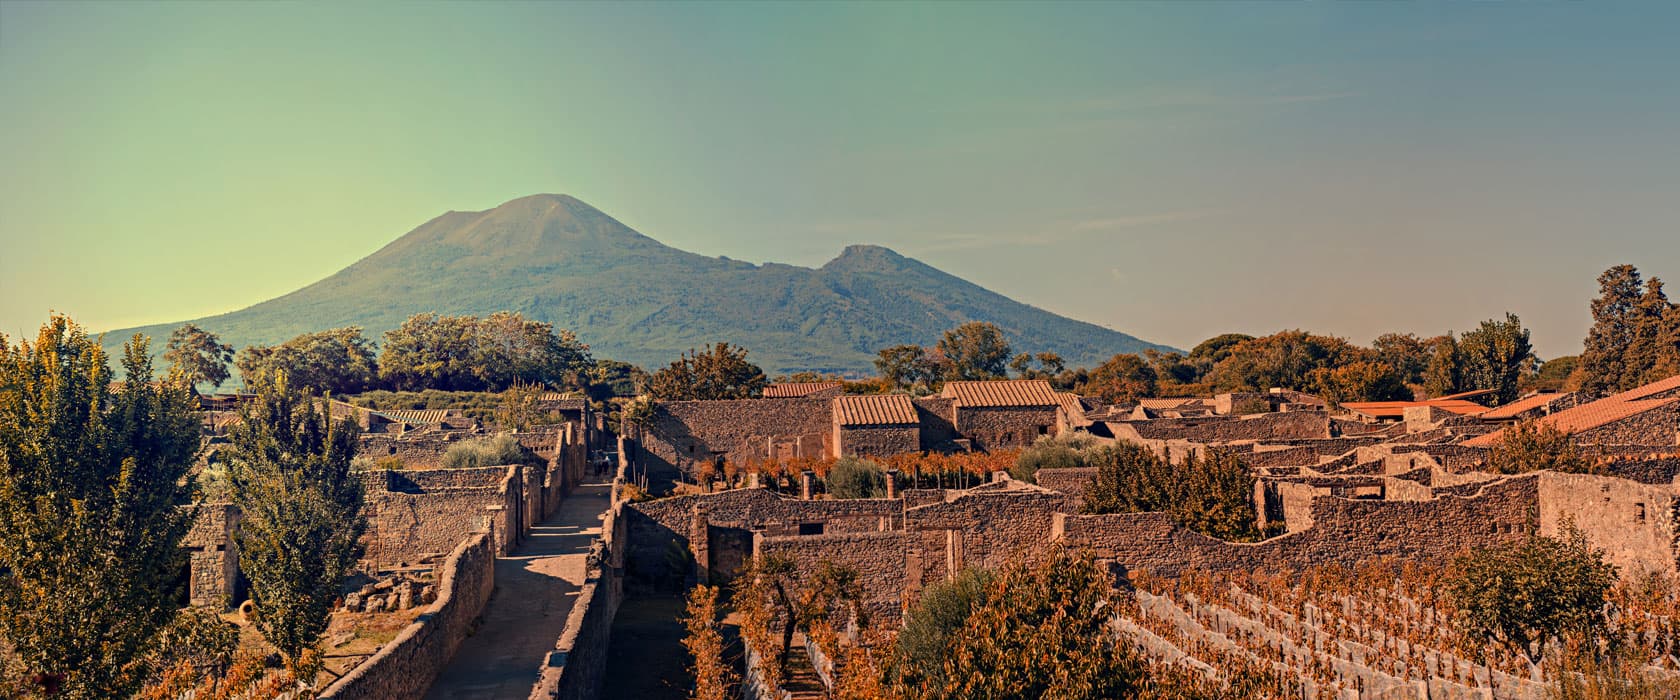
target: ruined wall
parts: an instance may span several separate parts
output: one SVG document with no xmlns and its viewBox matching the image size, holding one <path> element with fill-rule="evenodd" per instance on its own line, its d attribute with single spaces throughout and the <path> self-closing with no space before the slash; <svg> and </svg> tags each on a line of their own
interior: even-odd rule
<svg viewBox="0 0 1680 700">
<path fill-rule="evenodd" d="M 1674 508 L 1680 492 L 1674 484 L 1644 484 L 1614 477 L 1546 472 L 1539 475 L 1539 511 L 1541 533 L 1551 535 L 1561 532 L 1564 521 L 1572 521 L 1594 547 L 1604 549 L 1607 559 L 1626 575 L 1641 571 L 1676 573 L 1680 565 Z"/>
<path fill-rule="evenodd" d="M 959 434 L 970 439 L 976 449 L 988 451 L 1024 447 L 1036 441 L 1039 437 L 1055 433 L 1058 420 L 1058 408 L 1053 407 L 957 407 L 955 426 Z"/>
<path fill-rule="evenodd" d="M 424 613 L 372 656 L 325 689 L 319 697 L 323 700 L 374 700 L 422 697 L 440 672 L 448 663 L 461 642 L 472 630 L 494 587 L 494 543 L 485 533 L 467 539 L 454 548 L 441 569 L 438 598 Z"/>
<path fill-rule="evenodd" d="M 921 438 L 919 426 L 838 426 L 836 430 L 836 452 L 841 455 L 855 455 L 867 457 L 883 457 L 921 451 Z"/>
<path fill-rule="evenodd" d="M 1680 403 L 1674 403 L 1596 428 L 1575 433 L 1574 438 L 1578 444 L 1587 444 L 1671 446 L 1680 444 Z"/>
<path fill-rule="evenodd" d="M 1176 576 L 1189 568 L 1220 570 L 1286 568 L 1296 569 L 1332 563 L 1351 566 L 1372 557 L 1383 556 L 1442 562 L 1468 547 L 1515 541 L 1536 529 L 1537 478 L 1516 477 L 1486 486 L 1475 498 L 1448 497 L 1422 502 L 1390 502 L 1317 497 L 1312 504 L 1313 528 L 1257 543 L 1229 543 L 1185 529 L 1160 513 L 1097 515 L 1057 515 L 1051 534 L 1075 546 L 1090 547 L 1098 557 L 1109 559 L 1129 570 L 1148 569 L 1159 575 Z"/>
<path fill-rule="evenodd" d="M 181 546 L 188 551 L 189 567 L 188 601 L 190 605 L 209 607 L 220 610 L 234 603 L 239 593 L 238 547 L 233 538 L 238 527 L 239 510 L 231 504 L 204 504 L 197 507 L 193 522 Z"/>
<path fill-rule="evenodd" d="M 824 561 L 853 568 L 859 575 L 858 581 L 865 595 L 863 606 L 869 614 L 872 623 L 886 629 L 894 629 L 902 618 L 906 596 L 906 550 L 907 532 L 889 532 L 833 534 L 802 537 L 755 537 L 754 549 L 757 554 L 788 556 L 798 563 L 802 571 L 812 571 L 817 564 Z"/>
</svg>

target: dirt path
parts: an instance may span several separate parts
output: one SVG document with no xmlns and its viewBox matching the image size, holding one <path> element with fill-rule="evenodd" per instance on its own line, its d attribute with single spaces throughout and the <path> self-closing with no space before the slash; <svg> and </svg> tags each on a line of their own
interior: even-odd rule
<svg viewBox="0 0 1680 700">
<path fill-rule="evenodd" d="M 426 697 L 433 699 L 526 699 L 537 680 L 545 657 L 559 638 L 585 576 L 585 560 L 592 541 L 600 535 L 601 517 L 609 506 L 610 484 L 584 484 L 571 494 L 549 520 L 534 527 L 530 537 L 512 555 L 496 560 L 494 591 L 476 632 L 464 641 L 448 665 L 439 675 Z"/>
</svg>

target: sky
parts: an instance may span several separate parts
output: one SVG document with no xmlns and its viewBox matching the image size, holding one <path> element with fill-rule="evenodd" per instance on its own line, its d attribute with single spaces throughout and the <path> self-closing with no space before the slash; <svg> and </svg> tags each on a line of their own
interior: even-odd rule
<svg viewBox="0 0 1680 700">
<path fill-rule="evenodd" d="M 1514 312 L 1530 327 L 1542 358 L 1579 352 L 1598 273 L 1619 262 L 1680 281 L 1680 3 L 1639 3 L 713 4 L 711 3 L 0 3 L 0 333 L 29 335 L 55 309 L 96 330 L 175 321 L 241 308 L 321 279 L 446 210 L 481 210 L 530 193 L 570 193 L 666 244 L 707 255 L 818 266 L 852 243 L 878 243 L 1030 304 L 1182 348 L 1216 334 L 1302 328 L 1366 343 L 1387 330 L 1432 335 Z"/>
</svg>

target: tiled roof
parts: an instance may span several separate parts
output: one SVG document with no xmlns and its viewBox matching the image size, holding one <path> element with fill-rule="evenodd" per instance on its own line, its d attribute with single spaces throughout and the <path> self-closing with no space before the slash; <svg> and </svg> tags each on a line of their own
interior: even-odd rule
<svg viewBox="0 0 1680 700">
<path fill-rule="evenodd" d="M 376 411 L 376 413 L 401 422 L 418 425 L 443 423 L 448 416 L 448 411 L 444 409 L 431 409 L 429 410 L 390 410 Z"/>
<path fill-rule="evenodd" d="M 1601 400 L 1588 403 L 1555 413 L 1540 419 L 1540 424 L 1547 425 L 1572 434 L 1603 426 L 1653 409 L 1680 402 L 1680 397 L 1644 400 L 1628 400 L 1619 398 L 1623 393 Z M 1466 441 L 1461 444 L 1474 447 L 1488 447 L 1499 443 L 1505 431 L 1501 430 Z"/>
<path fill-rule="evenodd" d="M 952 381 L 945 384 L 942 397 L 955 399 L 955 405 L 959 407 L 1053 407 L 1061 404 L 1055 392 L 1047 380 L 998 380 L 994 381 Z"/>
<path fill-rule="evenodd" d="M 1485 420 L 1496 420 L 1513 418 L 1519 414 L 1545 406 L 1552 402 L 1568 396 L 1566 393 L 1539 393 L 1512 402 L 1485 412 L 1479 416 Z"/>
<path fill-rule="evenodd" d="M 913 425 L 919 423 L 915 407 L 910 397 L 902 394 L 890 394 L 886 395 L 851 395 L 834 398 L 834 409 L 838 424 L 842 426 L 875 425 Z"/>
<path fill-rule="evenodd" d="M 842 382 L 833 381 L 825 382 L 772 383 L 764 388 L 763 398 L 798 398 L 807 396 L 811 394 L 844 386 Z"/>
<path fill-rule="evenodd" d="M 1396 418 L 1403 417 L 1406 408 L 1428 406 L 1463 415 L 1477 415 L 1488 410 L 1485 406 L 1461 399 L 1447 399 L 1443 398 L 1421 401 L 1344 402 L 1340 405 L 1343 409 L 1378 418 L 1389 417 Z"/>
</svg>

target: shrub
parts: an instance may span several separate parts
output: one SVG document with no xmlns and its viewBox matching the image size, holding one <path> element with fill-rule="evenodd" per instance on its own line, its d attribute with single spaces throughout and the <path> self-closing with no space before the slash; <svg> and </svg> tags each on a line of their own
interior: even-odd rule
<svg viewBox="0 0 1680 700">
<path fill-rule="evenodd" d="M 884 470 L 874 462 L 855 457 L 842 457 L 830 468 L 824 482 L 828 492 L 833 498 L 848 499 L 875 498 L 884 496 L 885 486 Z"/>
<path fill-rule="evenodd" d="M 540 467 L 544 463 L 535 453 L 521 445 L 516 438 L 508 434 L 500 434 L 493 437 L 471 440 L 452 445 L 445 453 L 443 460 L 444 466 L 448 468 L 468 468 L 520 464 Z"/>
</svg>

